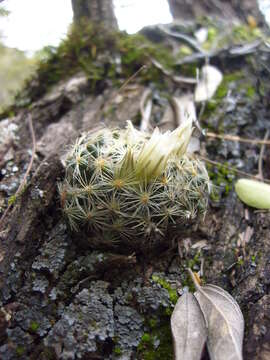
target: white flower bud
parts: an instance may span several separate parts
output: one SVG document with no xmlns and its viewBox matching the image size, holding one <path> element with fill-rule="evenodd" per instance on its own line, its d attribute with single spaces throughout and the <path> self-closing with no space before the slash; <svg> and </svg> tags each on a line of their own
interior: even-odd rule
<svg viewBox="0 0 270 360">
<path fill-rule="evenodd" d="M 159 176 L 165 171 L 168 160 L 171 156 L 175 155 L 181 158 L 185 153 L 191 136 L 192 130 L 192 121 L 187 121 L 172 132 L 169 131 L 163 134 L 160 133 L 158 128 L 155 129 L 150 139 L 146 141 L 136 160 L 135 167 L 135 171 L 137 176 L 147 181 L 154 179 Z"/>
</svg>

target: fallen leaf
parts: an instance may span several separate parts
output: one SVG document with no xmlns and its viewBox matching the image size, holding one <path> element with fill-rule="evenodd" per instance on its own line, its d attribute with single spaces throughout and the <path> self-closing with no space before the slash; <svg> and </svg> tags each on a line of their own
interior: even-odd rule
<svg viewBox="0 0 270 360">
<path fill-rule="evenodd" d="M 223 77 L 222 73 L 215 67 L 210 65 L 207 65 L 202 68 L 201 73 L 201 78 L 198 83 L 195 89 L 195 95 L 194 93 L 195 101 L 196 102 L 201 102 L 206 101 L 211 99 L 215 93 L 218 87 L 222 81 Z"/>
<path fill-rule="evenodd" d="M 208 34 L 208 29 L 206 28 L 199 28 L 194 34 L 197 40 L 200 44 L 202 44 L 207 40 Z"/>
<path fill-rule="evenodd" d="M 258 209 L 270 209 L 270 185 L 264 183 L 259 181 L 248 179 L 239 179 L 235 185 L 235 190 L 238 196 L 245 204 Z"/>
<path fill-rule="evenodd" d="M 206 324 L 208 330 L 207 345 L 208 350 L 211 360 L 242 360 L 242 347 L 244 331 L 244 321 L 243 316 L 238 304 L 231 295 L 218 286 L 212 285 L 200 286 L 197 281 L 193 273 L 189 270 L 197 290 L 194 294 L 198 302 L 204 316 Z"/>
<path fill-rule="evenodd" d="M 189 293 L 184 293 L 179 299 L 174 309 L 171 319 L 171 326 L 174 345 L 175 360 L 199 360 L 203 350 L 207 335 L 207 331 L 203 315 L 193 294 Z"/>
</svg>

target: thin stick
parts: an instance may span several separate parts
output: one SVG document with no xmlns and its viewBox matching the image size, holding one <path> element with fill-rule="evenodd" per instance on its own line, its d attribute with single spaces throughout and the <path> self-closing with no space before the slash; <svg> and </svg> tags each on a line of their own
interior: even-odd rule
<svg viewBox="0 0 270 360">
<path fill-rule="evenodd" d="M 18 196 L 21 192 L 26 183 L 27 179 L 28 176 L 32 168 L 33 163 L 36 151 L 36 141 L 35 134 L 33 126 L 32 116 L 30 114 L 28 118 L 28 123 L 32 139 L 32 152 L 30 161 L 27 169 L 23 179 L 19 187 L 15 193 L 14 195 L 15 197 Z M 7 208 L 4 212 L 0 220 L 0 232 L 2 229 L 2 227 L 4 223 L 4 221 L 10 210 L 13 204 L 10 203 Z"/>
<path fill-rule="evenodd" d="M 118 92 L 119 94 L 129 83 L 130 82 L 143 70 L 147 68 L 147 66 L 146 65 L 142 65 L 134 74 L 127 79 L 119 89 Z"/>
<path fill-rule="evenodd" d="M 170 36 L 178 39 L 181 40 L 186 43 L 192 48 L 205 56 L 207 56 L 207 54 L 204 50 L 198 43 L 195 39 L 190 36 L 187 35 L 182 33 L 176 32 L 166 29 L 167 28 L 159 24 L 158 28 L 165 33 Z"/>
<path fill-rule="evenodd" d="M 207 132 L 205 136 L 211 138 L 216 138 L 224 140 L 239 142 L 252 144 L 259 145 L 266 145 L 270 146 L 270 140 L 262 139 L 264 140 L 258 139 L 250 139 L 244 138 L 234 135 L 223 135 L 210 132 Z"/>
<path fill-rule="evenodd" d="M 264 143 L 261 147 L 260 152 L 258 164 L 258 168 L 259 178 L 262 180 L 264 180 L 263 173 L 263 158 L 265 150 L 265 145 Z M 269 130 L 267 130 L 264 137 L 264 140 L 267 140 L 269 135 Z"/>
<path fill-rule="evenodd" d="M 28 118 L 29 127 L 31 135 L 32 141 L 32 152 L 30 161 L 26 172 L 24 176 L 23 180 L 15 194 L 20 193 L 23 188 L 24 187 L 27 180 L 27 178 L 32 168 L 33 163 L 35 154 L 36 154 L 36 140 L 33 125 L 32 117 L 30 114 Z"/>
<path fill-rule="evenodd" d="M 197 83 L 197 79 L 183 76 L 177 76 L 173 75 L 171 71 L 169 71 L 162 66 L 158 61 L 152 58 L 150 58 L 151 61 L 154 66 L 159 70 L 166 76 L 176 83 L 180 83 L 195 84 Z"/>
<path fill-rule="evenodd" d="M 231 167 L 230 166 L 223 163 L 222 163 L 212 160 L 209 159 L 200 155 L 195 155 L 200 159 L 216 166 L 221 166 L 225 167 L 229 170 L 233 172 L 235 172 L 239 174 L 240 175 L 251 178 L 256 180 L 265 182 L 266 183 L 270 183 L 270 180 L 262 180 L 253 175 L 249 173 L 244 172 Z"/>
<path fill-rule="evenodd" d="M 146 132 L 149 128 L 149 124 L 152 110 L 152 99 L 149 99 L 152 92 L 150 89 L 146 89 L 143 93 L 140 103 L 140 111 L 142 119 L 141 122 L 140 127 L 140 131 Z"/>
</svg>

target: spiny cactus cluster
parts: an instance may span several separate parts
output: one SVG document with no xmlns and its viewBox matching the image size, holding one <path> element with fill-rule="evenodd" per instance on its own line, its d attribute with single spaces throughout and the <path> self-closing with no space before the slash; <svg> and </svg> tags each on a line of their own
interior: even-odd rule
<svg viewBox="0 0 270 360">
<path fill-rule="evenodd" d="M 71 228 L 76 231 L 83 230 L 92 231 L 101 235 L 110 234 L 111 238 L 126 238 L 150 237 L 156 234 L 164 235 L 169 226 L 176 226 L 194 219 L 200 214 L 205 214 L 207 206 L 209 189 L 209 179 L 204 165 L 199 161 L 185 154 L 192 130 L 190 122 L 172 132 L 161 134 L 157 128 L 152 135 L 135 130 L 130 121 L 126 129 L 104 129 L 94 133 L 87 133 L 80 137 L 73 146 L 65 161 L 66 173 L 64 181 L 59 185 L 59 189 L 63 210 Z"/>
</svg>

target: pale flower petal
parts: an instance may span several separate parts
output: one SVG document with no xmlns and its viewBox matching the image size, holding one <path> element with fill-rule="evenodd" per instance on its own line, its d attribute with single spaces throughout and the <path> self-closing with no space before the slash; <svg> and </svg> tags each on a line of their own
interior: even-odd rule
<svg viewBox="0 0 270 360">
<path fill-rule="evenodd" d="M 192 121 L 187 121 L 172 132 L 167 132 L 163 134 L 160 133 L 158 128 L 155 129 L 151 137 L 144 145 L 142 149 L 137 158 L 135 166 L 135 171 L 138 177 L 144 177 L 147 181 L 155 178 L 161 175 L 164 171 L 166 167 L 169 157 L 176 155 L 176 156 L 180 157 L 184 155 L 186 151 L 191 135 L 192 131 Z"/>
</svg>

